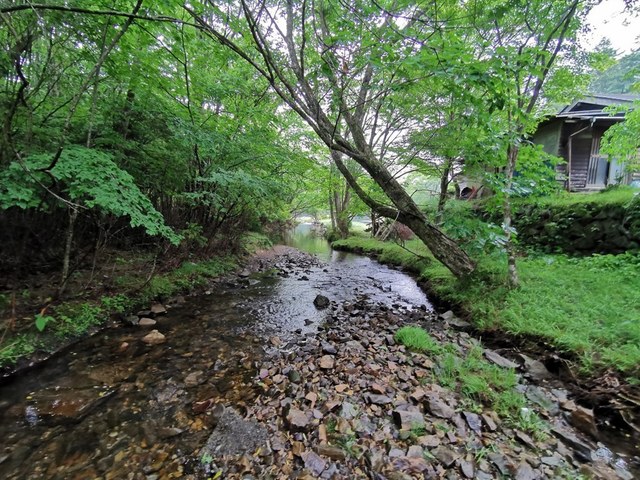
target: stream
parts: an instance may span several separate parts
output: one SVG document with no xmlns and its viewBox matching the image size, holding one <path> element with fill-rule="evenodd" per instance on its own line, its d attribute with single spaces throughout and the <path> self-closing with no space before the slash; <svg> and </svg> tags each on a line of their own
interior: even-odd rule
<svg viewBox="0 0 640 480">
<path fill-rule="evenodd" d="M 216 425 L 215 404 L 231 405 L 241 413 L 251 407 L 258 394 L 255 378 L 260 365 L 273 351 L 292 352 L 317 335 L 331 311 L 316 308 L 313 301 L 320 293 L 335 302 L 359 302 L 410 315 L 420 312 L 434 316 L 432 305 L 411 276 L 362 256 L 331 250 L 310 224 L 301 224 L 284 239 L 287 245 L 314 254 L 314 258 L 280 246 L 280 255 L 258 260 L 245 271 L 214 281 L 203 294 L 168 300 L 166 314 L 157 315 L 154 327 L 127 326 L 118 323 L 69 347 L 36 368 L 8 380 L 0 387 L 0 479 L 140 479 L 153 480 L 203 474 L 198 453 Z M 610 451 L 622 452 L 624 459 L 637 454 L 634 448 L 623 449 L 626 439 L 607 438 L 609 447 L 599 444 L 600 454 L 611 457 L 609 464 L 637 474 L 636 468 Z M 141 340 L 153 327 L 167 337 L 165 343 L 149 345 Z"/>
<path fill-rule="evenodd" d="M 275 343 L 286 342 L 294 335 L 313 335 L 326 313 L 314 307 L 313 300 L 319 293 L 336 300 L 359 297 L 401 308 L 419 307 L 431 310 L 428 300 L 411 277 L 364 257 L 330 250 L 324 239 L 309 234 L 309 226 L 302 225 L 288 240 L 289 244 L 316 253 L 325 263 L 308 260 L 301 272 L 276 261 L 276 268 L 216 282 L 206 294 L 187 298 L 171 305 L 166 315 L 157 316 L 155 328 L 167 337 L 164 344 L 149 346 L 140 341 L 150 329 L 120 325 L 108 328 L 71 346 L 36 368 L 7 381 L 0 388 L 0 479 L 168 478 L 189 473 L 196 467 L 193 453 L 202 446 L 210 432 L 206 417 L 195 415 L 201 405 L 213 402 L 240 406 L 249 404 L 255 395 L 252 383 L 256 364 Z"/>
</svg>

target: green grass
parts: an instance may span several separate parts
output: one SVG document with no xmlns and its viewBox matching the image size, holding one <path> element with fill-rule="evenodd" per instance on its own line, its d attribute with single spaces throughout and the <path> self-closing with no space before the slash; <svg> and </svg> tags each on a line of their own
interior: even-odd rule
<svg viewBox="0 0 640 480">
<path fill-rule="evenodd" d="M 395 340 L 412 350 L 424 353 L 433 354 L 441 353 L 442 349 L 438 342 L 431 338 L 429 334 L 422 328 L 414 326 L 405 326 L 398 330 L 395 335 Z"/>
<path fill-rule="evenodd" d="M 534 200 L 527 198 L 516 203 L 534 203 L 539 205 L 558 206 L 562 206 L 591 203 L 593 204 L 614 205 L 614 204 L 625 205 L 629 203 L 638 192 L 638 189 L 626 186 L 620 186 L 603 190 L 598 192 L 586 193 L 576 193 L 562 192 L 555 195 L 540 197 Z"/>
<path fill-rule="evenodd" d="M 396 332 L 395 339 L 411 350 L 428 355 L 435 361 L 434 373 L 431 381 L 458 392 L 463 396 L 464 408 L 480 412 L 483 405 L 492 409 L 511 424 L 538 437 L 542 437 L 547 427 L 535 413 L 526 409 L 525 397 L 515 389 L 519 381 L 513 369 L 502 368 L 484 359 L 483 350 L 479 345 L 474 345 L 464 354 L 458 353 L 454 345 L 448 343 L 442 344 L 436 341 L 422 328 L 415 326 L 404 326 Z"/>
<path fill-rule="evenodd" d="M 638 377 L 640 373 L 640 256 L 627 253 L 623 255 L 599 255 L 581 258 L 551 255 L 522 259 L 518 262 L 521 287 L 511 290 L 505 287 L 505 260 L 498 256 L 484 256 L 475 273 L 465 280 L 457 280 L 440 264 L 431 258 L 422 245 L 408 242 L 406 247 L 422 255 L 419 259 L 394 243 L 354 237 L 333 243 L 335 247 L 377 255 L 380 261 L 400 265 L 417 272 L 426 280 L 436 297 L 459 307 L 480 329 L 505 331 L 512 334 L 531 336 L 542 339 L 557 349 L 572 354 L 579 366 L 587 373 L 609 368 L 615 368 L 630 377 Z"/>
</svg>

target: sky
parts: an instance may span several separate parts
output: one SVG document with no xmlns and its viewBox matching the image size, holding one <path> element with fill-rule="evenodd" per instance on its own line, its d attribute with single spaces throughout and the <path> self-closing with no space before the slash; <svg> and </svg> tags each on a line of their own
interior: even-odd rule
<svg viewBox="0 0 640 480">
<path fill-rule="evenodd" d="M 613 46 L 620 54 L 627 54 L 634 50 L 640 48 L 640 16 L 631 14 L 627 12 L 623 12 L 624 6 L 623 0 L 603 0 L 600 4 L 593 8 L 587 17 L 587 21 L 591 28 L 591 32 L 586 33 L 584 45 L 589 49 L 593 49 L 600 41 L 604 36 L 610 39 Z"/>
</svg>

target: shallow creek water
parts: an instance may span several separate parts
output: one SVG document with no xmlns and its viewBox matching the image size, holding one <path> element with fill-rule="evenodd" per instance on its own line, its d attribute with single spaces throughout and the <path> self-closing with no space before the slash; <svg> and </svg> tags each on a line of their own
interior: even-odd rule
<svg viewBox="0 0 640 480">
<path fill-rule="evenodd" d="M 144 345 L 140 340 L 149 331 L 139 327 L 114 326 L 83 340 L 57 355 L 39 367 L 0 385 L 0 479 L 171 478 L 171 474 L 187 473 L 195 467 L 193 454 L 206 441 L 209 431 L 206 417 L 196 415 L 199 406 L 218 402 L 240 406 L 249 404 L 255 396 L 252 385 L 255 361 L 260 360 L 274 335 L 286 343 L 291 334 L 313 334 L 326 314 L 313 306 L 314 297 L 321 293 L 336 301 L 362 296 L 401 308 L 418 305 L 431 310 L 430 303 L 411 277 L 364 257 L 331 251 L 323 239 L 308 236 L 304 226 L 288 242 L 316 252 L 327 264 L 310 266 L 283 276 L 271 272 L 256 274 L 239 282 L 219 282 L 205 295 L 188 298 L 158 318 L 157 329 L 167 337 L 167 343 L 153 346 Z"/>
</svg>

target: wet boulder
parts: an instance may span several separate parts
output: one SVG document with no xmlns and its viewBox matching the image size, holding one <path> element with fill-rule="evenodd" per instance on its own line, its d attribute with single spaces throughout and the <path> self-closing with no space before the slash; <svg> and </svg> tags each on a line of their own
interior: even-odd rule
<svg viewBox="0 0 640 480">
<path fill-rule="evenodd" d="M 314 300 L 313 302 L 315 307 L 320 310 L 325 309 L 330 305 L 330 301 L 329 298 L 323 295 L 317 295 Z"/>
</svg>

